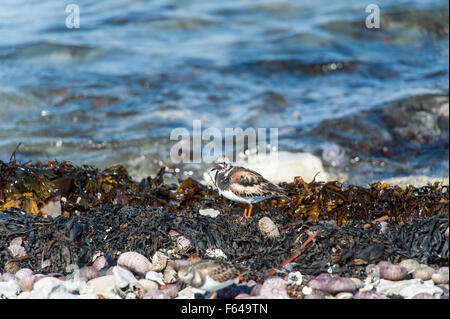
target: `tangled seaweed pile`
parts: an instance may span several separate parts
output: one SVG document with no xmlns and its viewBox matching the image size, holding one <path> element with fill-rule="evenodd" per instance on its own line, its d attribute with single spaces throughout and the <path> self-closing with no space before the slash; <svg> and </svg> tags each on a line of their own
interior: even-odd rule
<svg viewBox="0 0 450 319">
<path fill-rule="evenodd" d="M 250 265 L 249 280 L 263 280 L 283 268 L 289 259 L 291 268 L 308 276 L 330 271 L 345 277 L 363 277 L 366 265 L 383 260 L 397 264 L 401 259 L 412 258 L 437 267 L 448 266 L 448 239 L 443 235 L 448 228 L 448 187 L 437 184 L 417 188 L 410 186 L 405 189 L 378 183 L 366 188 L 355 186 L 344 187 L 335 182 L 316 182 L 306 183 L 298 176 L 293 183 L 282 185 L 289 193 L 292 200 L 274 199 L 261 203 L 253 218 L 247 221 L 245 227 L 239 218 L 242 213 L 241 206 L 218 196 L 217 192 L 189 178 L 177 186 L 163 184 L 164 168 L 153 178 L 147 178 L 138 183 L 132 180 L 123 166 L 118 165 L 102 171 L 89 166 L 76 166 L 66 162 L 50 161 L 46 164 L 20 164 L 13 160 L 8 163 L 0 162 L 0 271 L 14 273 L 24 267 L 42 273 L 69 272 L 70 265 L 90 266 L 99 252 L 107 256 L 111 264 L 116 263 L 118 255 L 125 251 L 134 251 L 149 257 L 162 250 L 171 258 L 223 258 L 232 262 L 242 262 Z M 214 218 L 200 213 L 204 209 L 213 209 L 221 213 Z M 61 205 L 49 216 L 47 207 L 56 201 Z M 273 235 L 261 226 L 265 216 L 269 221 Z M 310 245 L 305 245 L 312 234 L 316 234 Z"/>
</svg>

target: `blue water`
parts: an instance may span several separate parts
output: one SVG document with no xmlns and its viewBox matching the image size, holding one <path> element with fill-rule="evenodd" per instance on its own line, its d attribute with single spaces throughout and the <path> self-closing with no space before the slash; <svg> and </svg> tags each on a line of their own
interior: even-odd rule
<svg viewBox="0 0 450 319">
<path fill-rule="evenodd" d="M 18 143 L 23 142 L 15 156 L 22 161 L 59 159 L 81 164 L 88 163 L 103 167 L 123 163 L 137 179 L 154 173 L 160 163 L 173 167 L 168 154 L 174 143 L 169 140 L 170 132 L 177 127 L 192 129 L 193 120 L 202 120 L 202 128 L 279 128 L 278 149 L 296 152 L 307 151 L 322 157 L 325 145 L 337 145 L 344 156 L 333 163 L 325 161 L 327 171 L 348 173 L 349 182 L 362 183 L 385 177 L 411 175 L 448 176 L 448 160 L 449 18 L 448 1 L 377 1 L 381 11 L 381 29 L 366 29 L 365 24 L 367 2 L 354 0 L 318 1 L 221 1 L 201 0 L 167 1 L 112 0 L 104 1 L 71 1 L 80 7 L 80 29 L 66 28 L 66 2 L 56 0 L 2 0 L 0 4 L 0 160 L 7 161 Z M 180 170 L 192 170 L 196 175 L 205 165 L 185 165 Z"/>
</svg>

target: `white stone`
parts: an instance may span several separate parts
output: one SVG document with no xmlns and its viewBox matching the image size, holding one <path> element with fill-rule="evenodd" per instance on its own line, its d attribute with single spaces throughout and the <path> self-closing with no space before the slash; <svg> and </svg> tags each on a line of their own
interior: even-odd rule
<svg viewBox="0 0 450 319">
<path fill-rule="evenodd" d="M 115 266 L 112 271 L 113 275 L 114 275 L 116 287 L 122 289 L 128 286 L 132 283 L 137 282 L 137 280 L 130 270 L 128 270 L 119 266 Z"/>
<path fill-rule="evenodd" d="M 49 299 L 81 299 L 79 295 L 72 294 L 68 292 L 58 291 L 51 294 L 50 293 Z"/>
<path fill-rule="evenodd" d="M 443 294 L 443 290 L 440 288 L 436 286 L 428 284 L 414 284 L 401 289 L 400 293 L 404 298 L 409 299 L 410 299 L 416 295 L 422 293 L 427 293 L 434 296 L 435 298 L 439 298 Z"/>
<path fill-rule="evenodd" d="M 55 292 L 60 291 L 66 292 L 67 290 L 64 286 L 64 282 L 54 277 L 44 277 L 36 282 L 33 287 L 32 294 L 34 297 L 35 295 L 37 299 L 44 298 L 48 298 L 51 294 Z"/>
<path fill-rule="evenodd" d="M 146 291 L 147 292 L 149 291 L 158 289 L 158 284 L 154 281 L 146 279 L 142 279 L 137 282 L 142 285 L 142 286 Z"/>
<path fill-rule="evenodd" d="M 18 283 L 14 280 L 9 280 L 11 281 L 4 282 L 0 282 L 0 299 L 5 298 L 16 298 L 17 294 L 18 293 L 20 289 Z"/>
<path fill-rule="evenodd" d="M 192 287 L 188 287 L 178 292 L 178 296 L 174 299 L 195 299 L 195 293 L 204 294 L 204 291 L 200 289 Z"/>
<path fill-rule="evenodd" d="M 64 283 L 64 287 L 66 288 L 68 292 L 72 293 L 81 291 L 86 285 L 86 282 L 82 280 L 74 278 L 72 279 L 66 280 Z"/>
<path fill-rule="evenodd" d="M 385 295 L 389 297 L 390 296 L 401 296 L 401 290 L 409 286 L 414 285 L 420 284 L 423 282 L 419 279 L 414 279 L 398 281 L 393 281 L 382 279 L 381 278 L 376 287 L 376 289 L 377 293 Z"/>
<path fill-rule="evenodd" d="M 104 276 L 95 278 L 88 281 L 86 286 L 84 286 L 80 292 L 80 294 L 88 294 L 101 295 L 105 297 L 105 298 L 109 298 L 115 295 L 115 276 L 111 275 Z"/>
<path fill-rule="evenodd" d="M 217 217 L 220 213 L 220 211 L 210 208 L 206 208 L 208 209 L 201 209 L 199 210 L 199 214 L 203 216 L 208 216 L 213 218 Z"/>
<path fill-rule="evenodd" d="M 150 271 L 146 273 L 145 279 L 150 280 L 156 282 L 160 285 L 164 285 L 165 284 L 163 278 L 163 274 L 161 273 L 156 272 L 152 271 Z"/>
</svg>

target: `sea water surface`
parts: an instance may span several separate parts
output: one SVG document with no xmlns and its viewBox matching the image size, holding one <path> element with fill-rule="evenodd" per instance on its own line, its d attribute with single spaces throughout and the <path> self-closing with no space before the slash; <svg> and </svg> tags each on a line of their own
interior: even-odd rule
<svg viewBox="0 0 450 319">
<path fill-rule="evenodd" d="M 278 149 L 293 152 L 310 152 L 322 158 L 327 171 L 348 174 L 348 182 L 362 184 L 386 177 L 410 175 L 449 176 L 448 94 L 449 86 L 449 1 L 396 0 L 376 2 L 380 9 L 380 28 L 368 29 L 365 23 L 367 2 L 356 0 L 335 1 L 265 0 L 214 1 L 210 0 L 158 1 L 133 0 L 71 1 L 80 8 L 80 28 L 67 28 L 66 23 L 68 2 L 56 0 L 2 0 L 0 4 L 0 160 L 7 161 L 19 142 L 16 158 L 22 161 L 55 159 L 106 167 L 122 162 L 137 180 L 155 173 L 160 164 L 180 168 L 180 173 L 199 175 L 205 164 L 173 165 L 168 154 L 175 141 L 168 139 L 175 128 L 183 127 L 192 130 L 193 120 L 201 120 L 202 128 L 278 128 Z"/>
</svg>

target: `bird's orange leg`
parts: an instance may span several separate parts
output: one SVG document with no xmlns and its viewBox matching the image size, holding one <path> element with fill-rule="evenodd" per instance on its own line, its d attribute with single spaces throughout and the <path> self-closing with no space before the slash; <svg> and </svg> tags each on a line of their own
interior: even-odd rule
<svg viewBox="0 0 450 319">
<path fill-rule="evenodd" d="M 215 291 L 209 299 L 215 299 L 217 296 L 217 292 Z"/>
<path fill-rule="evenodd" d="M 247 212 L 248 208 L 246 207 L 243 214 L 243 218 L 247 219 Z"/>
<path fill-rule="evenodd" d="M 246 218 L 250 218 L 251 216 L 251 214 L 253 206 L 252 204 L 249 204 L 249 210 L 247 215 Z"/>
</svg>

